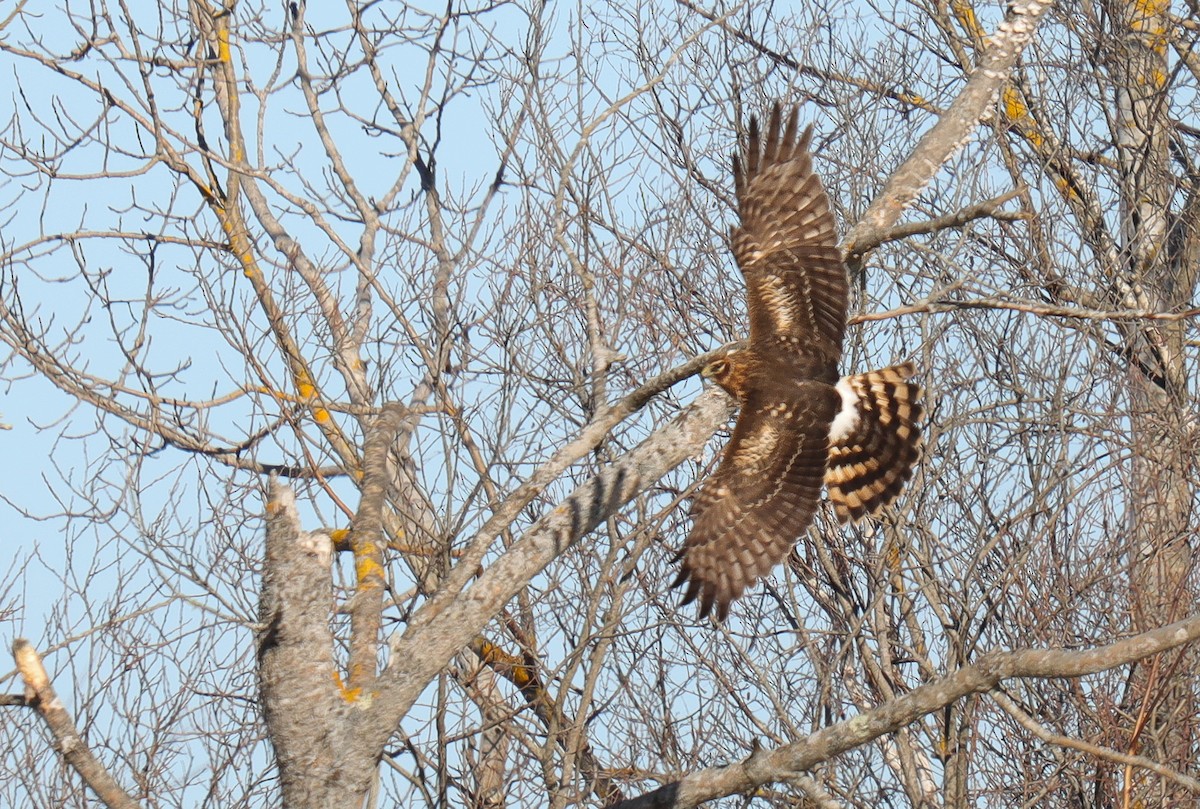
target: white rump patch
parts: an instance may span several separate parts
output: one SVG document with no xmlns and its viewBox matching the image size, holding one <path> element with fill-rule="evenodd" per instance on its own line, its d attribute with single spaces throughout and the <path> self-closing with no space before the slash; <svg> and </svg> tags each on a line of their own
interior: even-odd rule
<svg viewBox="0 0 1200 809">
<path fill-rule="evenodd" d="M 839 380 L 835 387 L 841 398 L 841 408 L 831 424 L 829 437 L 832 443 L 839 443 L 852 434 L 859 422 L 858 402 L 859 398 L 846 376 Z"/>
</svg>

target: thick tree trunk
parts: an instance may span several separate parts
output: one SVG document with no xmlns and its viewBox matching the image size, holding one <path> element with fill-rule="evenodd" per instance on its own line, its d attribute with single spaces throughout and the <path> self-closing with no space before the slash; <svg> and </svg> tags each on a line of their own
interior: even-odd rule
<svg viewBox="0 0 1200 809">
<path fill-rule="evenodd" d="M 284 809 L 342 809 L 360 806 L 369 788 L 380 751 L 365 750 L 353 731 L 356 712 L 370 700 L 357 690 L 344 687 L 333 656 L 333 639 L 328 625 L 333 606 L 330 572 L 332 543 L 326 534 L 302 531 L 291 490 L 273 482 L 267 509 L 266 558 L 262 583 L 258 647 L 259 675 L 264 716 L 277 759 Z"/>
<path fill-rule="evenodd" d="M 1130 356 L 1136 358 L 1130 371 L 1130 410 L 1133 459 L 1129 496 L 1130 603 L 1135 628 L 1140 631 L 1179 619 L 1196 601 L 1189 582 L 1195 561 L 1191 545 L 1193 488 L 1190 479 L 1193 461 L 1188 414 L 1183 323 L 1175 321 L 1128 329 Z M 1195 281 L 1194 253 L 1195 231 L 1186 215 L 1173 224 L 1170 205 L 1173 182 L 1169 169 L 1167 100 L 1169 3 L 1119 0 L 1109 7 L 1114 32 L 1110 65 L 1117 90 L 1117 136 L 1122 176 L 1121 237 L 1127 277 L 1115 280 L 1125 305 L 1167 312 L 1188 305 Z M 1128 692 L 1124 740 L 1130 752 L 1138 752 L 1181 772 L 1194 772 L 1195 693 L 1180 671 L 1191 671 L 1194 651 L 1142 662 Z M 1135 805 L 1184 805 L 1193 799 L 1177 784 L 1138 773 L 1125 790 Z"/>
</svg>

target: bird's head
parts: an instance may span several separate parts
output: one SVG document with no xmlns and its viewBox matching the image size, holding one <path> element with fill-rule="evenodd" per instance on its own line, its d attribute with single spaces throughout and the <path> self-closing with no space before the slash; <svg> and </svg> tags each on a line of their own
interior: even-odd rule
<svg viewBox="0 0 1200 809">
<path fill-rule="evenodd" d="M 700 373 L 702 377 L 711 381 L 722 387 L 725 391 L 739 400 L 743 399 L 748 386 L 749 358 L 744 351 L 731 351 L 722 357 L 716 359 L 704 366 Z"/>
</svg>

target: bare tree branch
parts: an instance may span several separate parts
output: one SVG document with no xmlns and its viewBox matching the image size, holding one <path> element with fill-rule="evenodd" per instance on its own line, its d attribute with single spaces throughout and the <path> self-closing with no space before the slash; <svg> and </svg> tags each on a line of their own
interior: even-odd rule
<svg viewBox="0 0 1200 809">
<path fill-rule="evenodd" d="M 392 644 L 391 665 L 381 676 L 375 711 L 370 721 L 370 733 L 382 744 L 431 678 L 455 654 L 462 649 L 537 572 L 634 497 L 691 455 L 730 413 L 730 402 L 724 393 L 713 388 L 639 446 L 580 487 L 532 527 L 507 553 L 490 565 L 473 585 L 437 614 L 427 605 L 414 615 L 406 632 Z"/>
<path fill-rule="evenodd" d="M 1200 793 L 1200 781 L 1166 767 L 1151 759 L 1141 756 L 1124 753 L 1081 741 L 1050 731 L 1021 708 L 1017 703 L 1000 689 L 994 688 L 988 693 L 1006 712 L 1042 741 L 1082 752 L 1088 755 L 1105 759 L 1125 765 L 1130 765 L 1151 770 L 1178 783 L 1191 791 Z"/>
<path fill-rule="evenodd" d="M 45 723 L 55 741 L 55 746 L 64 759 L 84 780 L 102 802 L 110 809 L 136 809 L 140 806 L 117 782 L 105 767 L 94 757 L 59 698 L 35 648 L 25 638 L 16 638 L 12 648 L 14 659 L 25 686 L 24 705 L 36 711 Z"/>
<path fill-rule="evenodd" d="M 852 274 L 859 270 L 865 254 L 880 244 L 886 232 L 921 191 L 933 178 L 944 162 L 965 143 L 995 100 L 1021 54 L 1032 39 L 1041 18 L 1053 5 L 1053 0 L 1020 0 L 1008 4 L 1004 22 L 992 33 L 985 52 L 954 102 L 922 138 L 901 166 L 892 173 L 886 185 L 845 239 L 843 251 Z"/>
<path fill-rule="evenodd" d="M 760 750 L 738 764 L 693 772 L 680 780 L 618 805 L 622 809 L 641 809 L 651 807 L 685 809 L 709 800 L 746 792 L 787 777 L 791 773 L 802 772 L 870 740 L 901 729 L 922 716 L 931 714 L 970 694 L 988 691 L 1005 679 L 1029 677 L 1078 677 L 1125 665 L 1200 639 L 1200 616 L 1193 617 L 1098 648 L 1081 651 L 1058 649 L 1032 649 L 986 653 L 977 661 L 936 682 L 921 686 L 876 708 L 813 733 L 805 739 L 770 751 Z"/>
</svg>

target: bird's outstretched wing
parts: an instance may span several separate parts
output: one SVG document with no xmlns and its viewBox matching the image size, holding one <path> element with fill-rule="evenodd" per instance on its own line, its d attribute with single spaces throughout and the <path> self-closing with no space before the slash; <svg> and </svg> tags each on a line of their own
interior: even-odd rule
<svg viewBox="0 0 1200 809">
<path fill-rule="evenodd" d="M 790 399 L 772 399 L 770 388 L 766 393 L 755 392 L 744 402 L 733 434 L 717 471 L 702 485 L 692 504 L 693 527 L 681 555 L 681 571 L 675 584 L 688 583 L 683 604 L 699 599 L 701 616 L 707 616 L 715 607 L 719 620 L 726 618 L 731 602 L 783 560 L 815 514 L 826 469 L 830 424 L 841 399 L 831 385 L 812 381 L 798 387 L 789 385 Z"/>
<path fill-rule="evenodd" d="M 746 282 L 751 337 L 746 351 L 726 358 L 724 374 L 713 377 L 742 400 L 736 428 L 717 471 L 701 488 L 692 505 L 693 527 L 681 555 L 681 571 L 676 584 L 688 583 L 683 603 L 699 598 L 702 617 L 714 609 L 723 620 L 732 601 L 781 562 L 813 518 L 826 472 L 830 429 L 842 398 L 834 387 L 846 319 L 848 280 L 838 250 L 835 224 L 828 197 L 814 172 L 808 148 L 811 130 L 798 137 L 796 108 L 784 124 L 780 106 L 773 107 L 764 142 L 756 119 L 752 119 L 742 156 L 733 158 L 740 222 L 732 233 L 733 250 Z"/>
<path fill-rule="evenodd" d="M 798 108 L 792 108 L 785 124 L 779 103 L 772 108 L 764 142 L 757 119 L 752 117 L 743 155 L 733 157 L 740 225 L 733 230 L 731 239 L 735 257 L 747 283 L 751 350 L 781 352 L 784 360 L 798 353 L 837 363 L 840 358 L 848 301 L 848 277 L 837 246 L 836 226 L 828 197 L 818 176 L 814 173 L 810 153 L 811 127 L 797 137 Z"/>
</svg>

